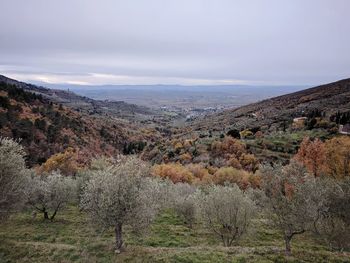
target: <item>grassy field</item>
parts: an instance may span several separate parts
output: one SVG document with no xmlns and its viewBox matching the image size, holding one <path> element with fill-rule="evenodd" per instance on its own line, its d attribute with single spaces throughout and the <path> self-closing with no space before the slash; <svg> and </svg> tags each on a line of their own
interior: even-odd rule
<svg viewBox="0 0 350 263">
<path fill-rule="evenodd" d="M 38 215 L 34 220 L 29 212 L 15 215 L 8 221 L 0 225 L 0 262 L 350 262 L 350 253 L 331 252 L 307 235 L 298 237 L 293 242 L 293 256 L 284 257 L 282 237 L 277 231 L 266 226 L 263 220 L 254 220 L 252 232 L 232 247 L 228 248 L 222 246 L 218 239 L 198 224 L 192 229 L 187 228 L 179 217 L 175 216 L 170 210 L 161 214 L 153 224 L 149 232 L 142 237 L 134 236 L 129 230 L 125 236 L 126 246 L 126 251 L 121 254 L 115 254 L 113 250 L 113 243 L 114 239 L 112 230 L 103 232 L 96 230 L 89 222 L 86 216 L 76 208 L 72 206 L 59 214 L 54 222 L 46 222 Z"/>
</svg>

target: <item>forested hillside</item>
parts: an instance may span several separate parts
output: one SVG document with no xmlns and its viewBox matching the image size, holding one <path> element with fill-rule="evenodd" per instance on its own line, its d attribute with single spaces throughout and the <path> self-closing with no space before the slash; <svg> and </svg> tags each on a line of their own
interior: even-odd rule
<svg viewBox="0 0 350 263">
<path fill-rule="evenodd" d="M 122 153 L 125 149 L 130 152 L 143 150 L 138 145 L 143 145 L 156 139 L 158 135 L 156 131 L 144 129 L 126 120 L 125 121 L 102 114 L 94 116 L 77 111 L 61 104 L 57 103 L 37 92 L 32 92 L 25 90 L 17 85 L 0 82 L 0 132 L 1 136 L 21 140 L 21 144 L 24 145 L 27 152 L 27 161 L 30 166 L 43 163 L 51 156 L 56 153 L 63 152 L 70 147 L 74 149 L 77 153 L 78 163 L 84 163 L 92 157 L 102 155 L 115 155 L 118 153 Z M 35 91 L 35 86 L 30 86 L 32 91 Z M 136 144 L 136 148 L 132 146 Z"/>
</svg>

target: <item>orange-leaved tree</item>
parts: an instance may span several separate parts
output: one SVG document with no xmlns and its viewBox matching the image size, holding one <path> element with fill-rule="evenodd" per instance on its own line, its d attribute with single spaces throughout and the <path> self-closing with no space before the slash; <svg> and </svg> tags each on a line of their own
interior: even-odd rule
<svg viewBox="0 0 350 263">
<path fill-rule="evenodd" d="M 325 161 L 326 165 L 327 173 L 331 176 L 338 179 L 343 178 L 350 176 L 350 137 L 346 136 L 339 136 L 326 141 L 325 145 L 326 153 L 326 159 Z"/>
<path fill-rule="evenodd" d="M 169 163 L 165 164 L 161 164 L 153 166 L 152 170 L 152 174 L 155 176 L 160 176 L 158 177 L 170 179 L 172 182 L 176 183 L 180 182 L 187 183 L 192 183 L 195 178 L 194 177 L 192 173 L 182 165 L 178 163 Z"/>
<path fill-rule="evenodd" d="M 317 138 L 312 141 L 309 137 L 305 137 L 302 142 L 301 141 L 300 147 L 297 153 L 294 157 L 295 160 L 301 163 L 306 167 L 308 171 L 314 175 L 315 177 L 320 176 L 321 173 L 325 171 L 325 167 L 326 155 L 325 145 L 321 140 Z"/>
<path fill-rule="evenodd" d="M 79 169 L 76 159 L 77 161 L 77 153 L 73 148 L 69 147 L 62 153 L 58 153 L 52 156 L 39 168 L 39 172 L 44 173 L 42 172 L 49 173 L 58 170 L 63 174 L 68 176 L 75 175 Z"/>
</svg>

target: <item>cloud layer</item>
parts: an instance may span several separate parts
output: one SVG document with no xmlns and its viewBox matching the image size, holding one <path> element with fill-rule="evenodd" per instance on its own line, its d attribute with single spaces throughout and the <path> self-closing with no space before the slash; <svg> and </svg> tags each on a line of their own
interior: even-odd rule
<svg viewBox="0 0 350 263">
<path fill-rule="evenodd" d="M 0 19 L 0 73 L 24 80 L 55 83 L 106 84 L 185 84 L 189 85 L 206 84 L 315 84 L 348 77 L 350 72 L 350 24 L 348 20 L 349 0 L 295 0 L 291 1 L 271 0 L 234 0 L 123 0 L 62 0 L 58 1 L 34 0 L 29 1 L 13 0 L 0 0 L 2 12 Z"/>
</svg>

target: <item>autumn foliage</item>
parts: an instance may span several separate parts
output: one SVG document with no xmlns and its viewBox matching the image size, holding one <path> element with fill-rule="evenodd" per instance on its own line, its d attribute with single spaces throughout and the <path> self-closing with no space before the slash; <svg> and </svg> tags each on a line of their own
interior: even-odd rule
<svg viewBox="0 0 350 263">
<path fill-rule="evenodd" d="M 227 183 L 237 184 L 242 190 L 246 189 L 250 187 L 256 188 L 260 186 L 260 176 L 258 175 L 253 175 L 253 174 L 243 170 L 239 170 L 235 168 L 231 167 L 222 167 L 214 174 L 213 181 L 215 184 L 224 185 Z"/>
<path fill-rule="evenodd" d="M 192 173 L 182 165 L 178 163 L 167 163 L 169 164 L 165 164 L 155 165 L 152 170 L 152 174 L 160 177 L 170 179 L 172 182 L 177 183 L 181 182 L 184 183 L 192 183 L 195 179 Z"/>
<path fill-rule="evenodd" d="M 350 174 L 350 138 L 346 136 L 338 136 L 340 137 L 335 137 L 323 143 L 320 139 L 316 139 L 312 141 L 307 137 L 303 140 L 300 146 L 298 153 L 294 157 L 295 160 L 303 164 L 307 168 L 309 172 L 315 176 L 319 176 L 322 174 L 326 174 L 333 177 L 338 179 L 348 177 Z"/>
<path fill-rule="evenodd" d="M 326 151 L 324 143 L 319 139 L 317 137 L 316 139 L 312 141 L 309 137 L 305 137 L 300 145 L 300 147 L 297 153 L 294 158 L 296 160 L 304 165 L 308 170 L 311 173 L 316 177 L 320 175 L 325 169 Z"/>
<path fill-rule="evenodd" d="M 345 178 L 350 176 L 350 137 L 346 136 L 339 136 L 341 137 L 336 137 L 329 140 L 325 142 L 326 156 L 326 170 L 329 175 L 335 178 Z"/>
<path fill-rule="evenodd" d="M 75 175 L 79 168 L 76 159 L 77 161 L 77 152 L 72 148 L 68 148 L 67 150 L 62 153 L 59 153 L 52 156 L 39 168 L 39 172 L 42 173 L 49 173 L 53 171 L 59 170 L 62 174 L 67 175 Z"/>
<path fill-rule="evenodd" d="M 258 168 L 259 162 L 253 154 L 248 153 L 247 149 L 245 144 L 239 140 L 231 137 L 225 137 L 223 141 L 216 141 L 212 143 L 211 148 L 211 154 L 214 158 L 219 159 L 223 159 L 225 166 L 231 166 L 237 169 L 243 169 L 249 171 L 255 172 Z"/>
</svg>

